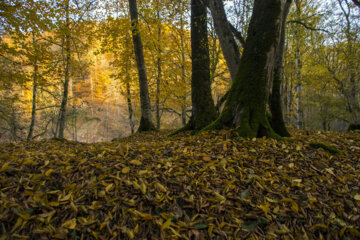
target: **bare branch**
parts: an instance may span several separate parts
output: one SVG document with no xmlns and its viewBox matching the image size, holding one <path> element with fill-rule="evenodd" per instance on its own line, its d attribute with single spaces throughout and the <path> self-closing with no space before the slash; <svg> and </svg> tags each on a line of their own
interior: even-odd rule
<svg viewBox="0 0 360 240">
<path fill-rule="evenodd" d="M 317 28 L 312 27 L 301 21 L 295 20 L 291 20 L 286 23 L 288 23 L 299 24 L 306 28 L 307 29 L 313 31 L 322 31 L 327 33 L 330 34 L 330 32 L 329 31 L 325 29 Z"/>
</svg>

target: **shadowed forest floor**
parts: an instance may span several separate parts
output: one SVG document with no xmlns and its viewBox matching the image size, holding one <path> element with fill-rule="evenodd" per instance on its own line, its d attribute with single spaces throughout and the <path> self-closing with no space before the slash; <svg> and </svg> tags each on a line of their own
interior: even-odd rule
<svg viewBox="0 0 360 240">
<path fill-rule="evenodd" d="M 169 132 L 142 133 L 110 143 L 85 144 L 67 141 L 49 140 L 0 145 L 0 239 L 290 239 L 360 239 L 360 133 L 308 132 L 292 130 L 293 137 L 279 141 L 264 138 L 249 140 L 241 138 L 231 131 L 211 132 L 193 136 L 187 133 L 168 138 Z"/>
</svg>

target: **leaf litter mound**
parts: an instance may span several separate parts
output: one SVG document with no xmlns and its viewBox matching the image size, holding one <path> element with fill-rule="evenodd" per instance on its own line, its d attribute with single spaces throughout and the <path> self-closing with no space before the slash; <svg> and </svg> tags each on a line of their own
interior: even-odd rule
<svg viewBox="0 0 360 240">
<path fill-rule="evenodd" d="M 215 131 L 193 136 L 185 133 L 171 138 L 167 137 L 168 132 L 142 133 L 111 143 L 86 144 L 67 141 L 44 140 L 37 142 L 26 142 L 0 145 L 0 239 L 290 239 L 360 239 L 360 133 L 310 132 L 309 136 L 305 132 L 293 130 L 293 137 L 279 141 L 271 139 L 243 139 L 231 131 Z M 334 148 L 338 151 L 327 151 Z"/>
</svg>

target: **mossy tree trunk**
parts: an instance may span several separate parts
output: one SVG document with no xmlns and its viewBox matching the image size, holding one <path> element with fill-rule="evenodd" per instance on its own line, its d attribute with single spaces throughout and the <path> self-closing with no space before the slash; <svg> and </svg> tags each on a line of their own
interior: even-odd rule
<svg viewBox="0 0 360 240">
<path fill-rule="evenodd" d="M 138 72 L 140 91 L 141 114 L 141 118 L 140 123 L 138 130 L 139 132 L 144 131 L 150 131 L 156 129 L 152 121 L 151 106 L 148 87 L 148 83 L 144 58 L 143 51 L 143 47 L 139 31 L 138 24 L 138 13 L 136 0 L 129 0 L 129 6 L 131 21 L 133 42 Z"/>
<path fill-rule="evenodd" d="M 275 54 L 279 41 L 281 25 L 282 11 L 284 6 L 285 0 L 255 0 L 254 5 L 253 12 L 249 26 L 247 38 L 239 65 L 238 71 L 231 87 L 223 110 L 220 116 L 210 125 L 203 130 L 218 129 L 228 127 L 236 127 L 241 136 L 249 138 L 266 136 L 275 138 L 279 138 L 279 135 L 275 133 L 270 124 L 266 115 L 270 84 L 272 77 L 275 60 Z"/>
<path fill-rule="evenodd" d="M 212 97 L 211 93 L 210 70 L 210 62 L 209 49 L 207 25 L 207 11 L 206 6 L 203 0 L 191 0 L 191 34 L 192 68 L 191 97 L 192 95 L 192 114 L 188 123 L 185 127 L 190 130 L 200 130 L 216 119 L 217 113 Z"/>
<path fill-rule="evenodd" d="M 279 135 L 283 137 L 289 137 L 290 135 L 286 128 L 283 116 L 281 101 L 281 96 L 280 89 L 283 78 L 284 77 L 283 72 L 283 58 L 285 42 L 285 37 L 286 21 L 292 1 L 293 0 L 287 0 L 284 6 L 282 16 L 281 24 L 280 41 L 276 52 L 273 79 L 272 91 L 270 95 L 269 102 L 271 113 L 271 125 L 274 131 Z"/>
</svg>

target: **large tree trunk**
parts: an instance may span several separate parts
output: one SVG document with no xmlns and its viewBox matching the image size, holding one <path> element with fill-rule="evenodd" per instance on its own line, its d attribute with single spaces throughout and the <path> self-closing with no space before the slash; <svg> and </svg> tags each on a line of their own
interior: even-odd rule
<svg viewBox="0 0 360 240">
<path fill-rule="evenodd" d="M 187 125 L 187 128 L 193 130 L 199 130 L 206 126 L 217 118 L 217 112 L 212 97 L 211 93 L 210 70 L 210 62 L 208 38 L 207 25 L 207 11 L 206 6 L 202 0 L 191 0 L 191 38 L 192 60 L 192 79 L 191 86 L 192 94 L 191 92 L 192 100 L 192 115 Z"/>
<path fill-rule="evenodd" d="M 31 120 L 28 134 L 27 139 L 27 141 L 31 141 L 33 137 L 34 127 L 35 127 L 36 115 L 36 109 L 37 93 L 38 81 L 37 83 L 38 71 L 38 67 L 37 50 L 35 37 L 35 33 L 34 32 L 32 33 L 33 37 L 33 43 L 35 58 L 34 57 L 33 72 L 33 90 L 32 103 Z"/>
<path fill-rule="evenodd" d="M 283 137 L 289 137 L 290 135 L 286 128 L 283 116 L 281 101 L 281 97 L 280 88 L 284 77 L 283 70 L 283 58 L 285 43 L 285 39 L 286 31 L 285 33 L 286 25 L 286 21 L 292 1 L 293 0 L 287 0 L 284 6 L 282 17 L 281 27 L 280 40 L 279 45 L 276 52 L 274 70 L 272 91 L 270 97 L 269 102 L 271 113 L 271 125 L 274 131 L 279 135 Z"/>
<path fill-rule="evenodd" d="M 240 53 L 230 26 L 228 22 L 224 8 L 223 0 L 209 0 L 209 7 L 214 23 L 215 30 L 219 40 L 223 53 L 225 59 L 230 72 L 231 78 L 234 79 L 237 72 L 240 60 Z"/>
<path fill-rule="evenodd" d="M 279 43 L 281 24 L 282 12 L 285 0 L 255 0 L 254 5 L 253 12 L 249 26 L 247 39 L 244 47 L 244 51 L 240 61 L 239 68 L 228 95 L 223 111 L 217 120 L 203 130 L 217 129 L 225 127 L 238 127 L 237 130 L 241 136 L 252 138 L 266 136 L 276 138 L 280 138 L 273 130 L 266 115 L 266 111 L 269 94 L 269 82 L 272 78 L 276 50 Z"/>
<path fill-rule="evenodd" d="M 140 92 L 141 112 L 141 116 L 140 125 L 138 131 L 145 131 L 156 130 L 152 120 L 151 106 L 148 87 L 148 83 L 144 58 L 143 51 L 143 47 L 139 31 L 138 22 L 138 14 L 136 0 L 129 0 L 130 17 L 131 17 L 132 32 L 134 48 L 137 65 L 139 80 Z"/>
<path fill-rule="evenodd" d="M 66 110 L 68 98 L 68 94 L 70 77 L 70 72 L 71 50 L 71 44 L 70 23 L 70 18 L 69 13 L 70 11 L 69 0 L 66 1 L 65 9 L 66 13 L 65 28 L 65 65 L 64 82 L 62 98 L 62 100 L 60 108 L 59 125 L 58 138 L 62 139 L 63 137 L 64 139 L 64 134 L 66 119 Z"/>
</svg>

